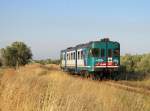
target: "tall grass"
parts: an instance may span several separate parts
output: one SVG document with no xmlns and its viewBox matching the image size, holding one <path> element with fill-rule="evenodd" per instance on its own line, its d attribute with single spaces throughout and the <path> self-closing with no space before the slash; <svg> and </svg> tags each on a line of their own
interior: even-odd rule
<svg viewBox="0 0 150 111">
<path fill-rule="evenodd" d="M 74 77 L 70 76 L 65 73 L 58 70 L 57 66 L 30 65 L 30 66 L 23 67 L 16 71 L 12 69 L 7 69 L 3 75 L 0 79 L 1 82 L 0 87 L 0 110 L 3 111 L 150 111 L 150 97 L 149 97 L 131 92 L 129 92 L 106 85 L 102 82 L 97 82 Z"/>
</svg>

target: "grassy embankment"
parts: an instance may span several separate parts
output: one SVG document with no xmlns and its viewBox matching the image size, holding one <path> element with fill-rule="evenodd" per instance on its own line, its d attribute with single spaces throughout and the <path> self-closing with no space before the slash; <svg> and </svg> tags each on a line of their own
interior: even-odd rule
<svg viewBox="0 0 150 111">
<path fill-rule="evenodd" d="M 138 94 L 119 89 L 106 85 L 102 82 L 97 82 L 79 78 L 75 78 L 64 73 L 58 70 L 57 66 L 45 66 L 34 64 L 36 65 L 31 65 L 23 67 L 16 71 L 12 69 L 6 69 L 1 73 L 0 80 L 0 110 L 3 111 L 150 111 L 150 97 L 146 96 L 147 95 Z"/>
</svg>

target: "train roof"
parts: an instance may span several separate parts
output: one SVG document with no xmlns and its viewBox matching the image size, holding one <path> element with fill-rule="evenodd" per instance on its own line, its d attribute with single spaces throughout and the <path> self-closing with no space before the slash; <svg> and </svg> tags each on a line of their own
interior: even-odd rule
<svg viewBox="0 0 150 111">
<path fill-rule="evenodd" d="M 63 50 L 61 50 L 61 52 L 72 51 L 76 49 L 75 47 L 68 47 L 67 49 Z"/>
<path fill-rule="evenodd" d="M 93 43 L 100 42 L 109 42 L 118 43 L 119 45 L 119 42 L 114 41 L 110 41 L 109 38 L 104 38 L 99 41 L 91 41 L 87 43 L 83 44 L 76 45 L 75 47 L 68 47 L 67 49 L 63 50 L 61 50 L 61 52 L 72 51 L 76 49 L 85 48 L 89 46 Z"/>
</svg>

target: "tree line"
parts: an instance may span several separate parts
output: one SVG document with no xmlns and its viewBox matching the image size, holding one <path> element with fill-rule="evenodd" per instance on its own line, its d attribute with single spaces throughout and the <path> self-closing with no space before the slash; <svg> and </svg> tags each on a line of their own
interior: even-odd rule
<svg viewBox="0 0 150 111">
<path fill-rule="evenodd" d="M 44 65 L 49 64 L 55 64 L 59 65 L 60 64 L 60 60 L 58 59 L 54 60 L 50 59 L 44 59 L 46 60 L 42 59 L 40 60 L 34 60 L 35 63 L 39 63 Z"/>
</svg>

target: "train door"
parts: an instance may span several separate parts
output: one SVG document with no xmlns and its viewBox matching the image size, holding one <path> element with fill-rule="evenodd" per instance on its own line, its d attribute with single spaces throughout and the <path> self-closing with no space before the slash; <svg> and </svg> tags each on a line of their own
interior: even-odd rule
<svg viewBox="0 0 150 111">
<path fill-rule="evenodd" d="M 107 42 L 106 40 L 106 67 L 112 66 L 113 64 L 113 53 L 112 46 L 111 42 Z"/>
<path fill-rule="evenodd" d="M 66 66 L 66 52 L 62 52 L 61 55 L 61 67 L 65 68 Z"/>
<path fill-rule="evenodd" d="M 84 65 L 84 61 L 83 54 L 83 49 L 78 49 L 77 52 L 77 67 L 82 67 L 83 69 Z"/>
<path fill-rule="evenodd" d="M 109 66 L 112 65 L 113 61 L 112 54 L 113 49 L 112 51 L 112 47 L 109 41 L 103 41 L 102 43 L 101 41 L 99 48 L 100 46 L 100 58 L 97 63 L 97 66 L 100 66 L 104 68 Z"/>
</svg>

